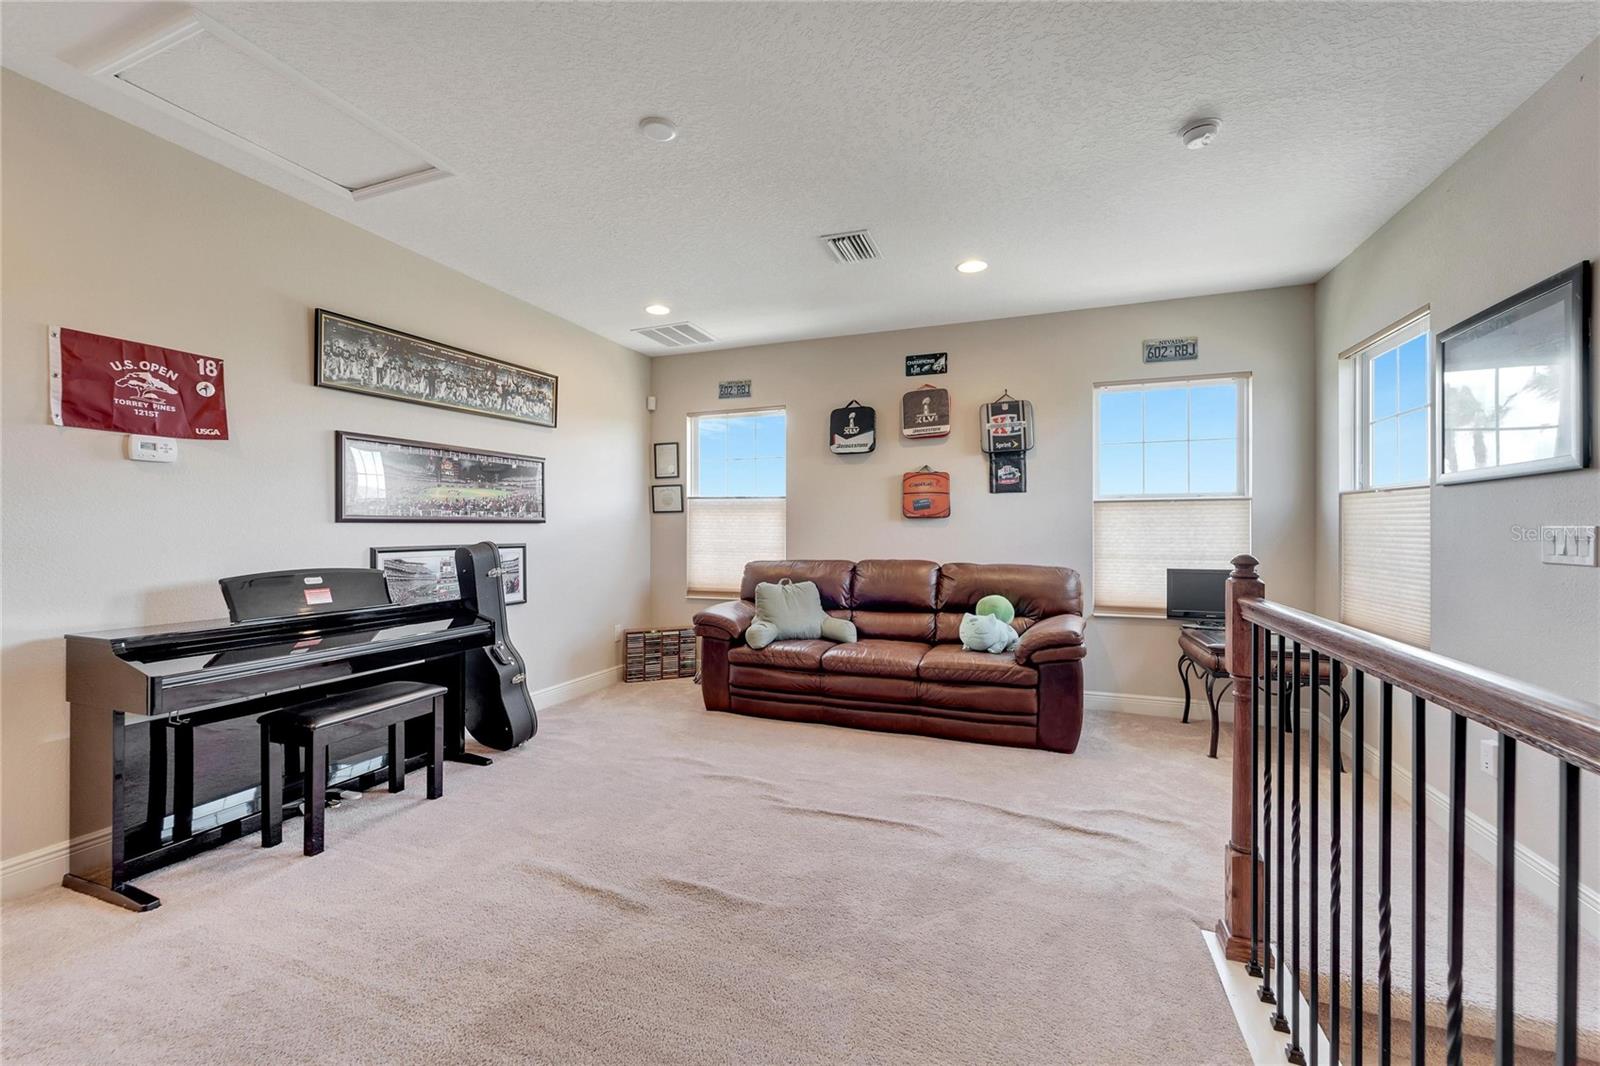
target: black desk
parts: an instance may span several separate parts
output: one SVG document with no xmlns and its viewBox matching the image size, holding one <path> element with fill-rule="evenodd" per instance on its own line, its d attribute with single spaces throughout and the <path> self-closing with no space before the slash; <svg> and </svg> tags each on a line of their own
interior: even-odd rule
<svg viewBox="0 0 1600 1066">
<path fill-rule="evenodd" d="M 1179 675 L 1185 691 L 1183 723 L 1189 722 L 1191 699 L 1190 679 L 1203 681 L 1211 719 L 1210 758 L 1216 757 L 1220 726 L 1219 712 L 1220 700 L 1233 684 L 1226 662 L 1226 638 L 1224 629 L 1184 625 L 1179 632 Z M 1332 663 L 1325 657 L 1320 660 L 1315 683 L 1332 698 L 1336 690 L 1338 697 L 1338 721 L 1342 724 L 1349 708 L 1349 698 L 1342 685 L 1348 671 L 1341 665 L 1336 680 L 1333 675 Z M 1313 683 L 1310 652 L 1303 651 L 1294 673 L 1300 688 Z M 1270 655 L 1266 673 L 1274 679 L 1277 675 L 1277 659 Z"/>
</svg>

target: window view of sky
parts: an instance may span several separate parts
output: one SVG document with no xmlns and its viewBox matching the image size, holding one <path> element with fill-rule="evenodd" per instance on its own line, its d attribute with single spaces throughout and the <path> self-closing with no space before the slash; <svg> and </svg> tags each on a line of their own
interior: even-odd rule
<svg viewBox="0 0 1600 1066">
<path fill-rule="evenodd" d="M 1238 431 L 1239 382 L 1230 381 L 1102 390 L 1097 395 L 1099 422 L 1098 459 L 1099 493 L 1102 497 L 1152 495 L 1230 494 L 1239 492 Z"/>
<path fill-rule="evenodd" d="M 705 497 L 785 497 L 786 416 L 783 410 L 724 416 L 701 416 L 695 420 L 694 460 L 695 464 L 695 495 Z"/>
<path fill-rule="evenodd" d="M 1371 488 L 1427 482 L 1429 469 L 1428 405 L 1428 336 L 1424 334 L 1372 358 L 1369 365 L 1369 474 Z"/>
</svg>

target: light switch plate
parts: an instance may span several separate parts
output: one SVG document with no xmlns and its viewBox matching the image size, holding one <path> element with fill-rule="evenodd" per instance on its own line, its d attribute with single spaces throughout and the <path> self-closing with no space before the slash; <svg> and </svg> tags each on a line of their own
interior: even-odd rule
<svg viewBox="0 0 1600 1066">
<path fill-rule="evenodd" d="M 1541 560 L 1544 564 L 1587 566 L 1596 566 L 1597 526 L 1542 526 L 1540 530 Z"/>
<path fill-rule="evenodd" d="M 138 461 L 173 463 L 177 458 L 176 439 L 130 434 L 127 439 L 127 459 Z"/>
</svg>

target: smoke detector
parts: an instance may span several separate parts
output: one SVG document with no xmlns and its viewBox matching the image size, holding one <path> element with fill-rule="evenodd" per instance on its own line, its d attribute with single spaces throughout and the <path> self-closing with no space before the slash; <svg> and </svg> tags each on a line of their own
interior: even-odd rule
<svg viewBox="0 0 1600 1066">
<path fill-rule="evenodd" d="M 1200 150 L 1212 143 L 1220 130 L 1220 120 L 1215 118 L 1207 118 L 1192 122 L 1181 131 L 1180 137 L 1185 148 L 1191 150 Z"/>
</svg>

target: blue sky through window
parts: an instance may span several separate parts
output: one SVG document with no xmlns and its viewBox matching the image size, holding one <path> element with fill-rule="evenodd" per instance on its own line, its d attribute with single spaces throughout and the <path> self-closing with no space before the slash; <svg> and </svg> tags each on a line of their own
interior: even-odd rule
<svg viewBox="0 0 1600 1066">
<path fill-rule="evenodd" d="M 1368 364 L 1367 474 L 1369 487 L 1378 488 L 1424 483 L 1429 479 L 1429 334 L 1425 333 L 1370 357 Z"/>
<path fill-rule="evenodd" d="M 1099 496 L 1108 497 L 1242 493 L 1238 436 L 1241 381 L 1211 381 L 1191 383 L 1163 383 L 1134 388 L 1097 389 L 1098 433 L 1096 452 Z"/>
<path fill-rule="evenodd" d="M 741 414 L 695 417 L 694 424 L 695 495 L 703 497 L 782 497 L 786 495 L 786 413 L 780 410 Z"/>
</svg>

